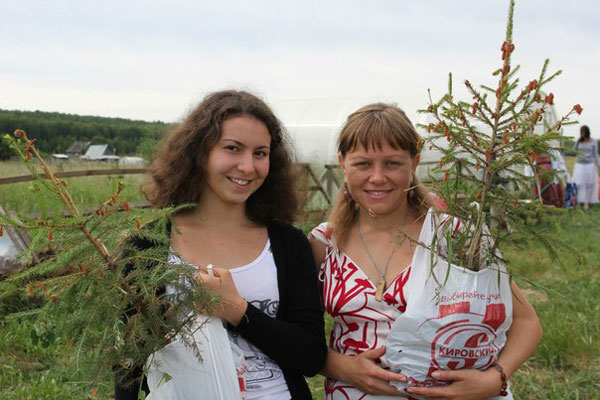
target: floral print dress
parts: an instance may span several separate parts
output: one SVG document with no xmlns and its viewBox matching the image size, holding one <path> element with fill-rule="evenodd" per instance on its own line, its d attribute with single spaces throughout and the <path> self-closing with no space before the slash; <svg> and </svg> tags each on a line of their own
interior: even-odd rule
<svg viewBox="0 0 600 400">
<path fill-rule="evenodd" d="M 404 287 L 410 275 L 410 266 L 406 268 L 388 284 L 381 302 L 375 299 L 376 286 L 356 263 L 336 246 L 327 223 L 323 223 L 312 230 L 311 237 L 326 245 L 326 255 L 320 266 L 319 278 L 322 283 L 324 305 L 334 324 L 329 340 L 330 348 L 344 355 L 355 355 L 385 345 L 392 323 L 405 311 L 406 305 Z M 357 400 L 393 398 L 386 396 L 370 396 L 348 384 L 328 377 L 325 382 L 325 400 Z M 381 360 L 377 360 L 378 365 L 388 368 Z"/>
</svg>

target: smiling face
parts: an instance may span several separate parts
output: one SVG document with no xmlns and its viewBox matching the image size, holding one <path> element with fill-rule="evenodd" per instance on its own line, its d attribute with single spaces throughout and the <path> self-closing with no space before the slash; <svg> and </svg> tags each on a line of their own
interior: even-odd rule
<svg viewBox="0 0 600 400">
<path fill-rule="evenodd" d="M 339 156 L 339 160 L 345 175 L 350 194 L 356 203 L 365 210 L 371 210 L 378 215 L 388 215 L 398 212 L 403 212 L 407 203 L 407 193 L 411 185 L 412 177 L 418 164 L 418 156 L 413 158 L 407 150 L 394 148 L 384 141 L 381 146 L 374 148 L 370 146 L 366 148 L 359 144 L 351 151 L 347 152 L 345 157 Z"/>
<path fill-rule="evenodd" d="M 221 137 L 209 152 L 206 163 L 207 180 L 202 195 L 202 201 L 219 201 L 229 204 L 244 204 L 247 200 L 263 183 L 269 172 L 269 157 L 271 137 L 265 123 L 251 116 L 245 115 L 231 117 L 224 121 L 221 128 Z"/>
</svg>

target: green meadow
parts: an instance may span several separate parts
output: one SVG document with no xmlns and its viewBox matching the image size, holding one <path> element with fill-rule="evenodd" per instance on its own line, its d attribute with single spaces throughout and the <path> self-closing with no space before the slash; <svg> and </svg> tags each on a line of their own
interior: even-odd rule
<svg viewBox="0 0 600 400">
<path fill-rule="evenodd" d="M 65 179 L 69 187 L 70 192 L 75 202 L 83 207 L 90 207 L 98 205 L 105 201 L 116 191 L 119 181 L 124 182 L 124 189 L 122 193 L 122 198 L 132 203 L 144 201 L 144 197 L 138 189 L 144 178 L 143 175 L 107 175 L 105 176 L 88 176 Z M 25 214 L 55 212 L 63 210 L 64 206 L 58 197 L 47 195 L 42 186 L 31 182 L 23 182 L 12 184 L 0 185 L 0 204 L 6 210 L 12 210 Z M 96 162 L 69 161 L 67 162 L 56 162 L 50 165 L 57 172 L 67 171 L 93 170 L 104 169 L 117 169 L 116 163 Z M 29 171 L 18 161 L 2 161 L 0 165 L 0 178 L 29 175 Z"/>
<path fill-rule="evenodd" d="M 573 250 L 558 250 L 558 258 L 552 261 L 541 246 L 532 246 L 525 249 L 509 247 L 503 249 L 503 253 L 509 261 L 516 280 L 537 310 L 544 328 L 544 338 L 531 358 L 511 379 L 515 399 L 591 399 L 600 398 L 600 292 L 600 206 L 586 211 L 571 209 L 551 221 L 542 221 L 536 225 L 538 230 L 555 234 L 579 251 L 582 256 L 581 264 Z M 0 305 L 0 399 L 110 399 L 112 392 L 112 377 L 109 370 L 94 386 L 89 382 L 72 382 L 72 377 L 79 366 L 75 363 L 78 349 L 70 346 L 64 338 L 48 336 L 46 327 L 34 326 L 29 320 L 5 318 L 7 312 L 33 307 L 25 297 Z M 101 203 L 115 191 L 119 180 L 125 183 L 124 199 L 132 203 L 143 201 L 143 197 L 137 188 L 143 177 L 139 175 L 73 178 L 68 181 L 76 201 L 86 208 Z M 61 204 L 50 199 L 31 183 L 0 185 L 0 203 L 6 210 L 16 210 L 21 213 L 41 213 L 62 210 Z M 27 174 L 18 163 L 5 162 L 0 164 L 0 177 Z M 58 170 L 111 168 L 110 164 L 86 165 L 65 163 L 58 166 Z M 323 393 L 323 377 L 312 377 L 310 383 L 314 399 L 321 398 Z M 298 224 L 306 231 L 319 222 L 312 213 Z"/>
</svg>

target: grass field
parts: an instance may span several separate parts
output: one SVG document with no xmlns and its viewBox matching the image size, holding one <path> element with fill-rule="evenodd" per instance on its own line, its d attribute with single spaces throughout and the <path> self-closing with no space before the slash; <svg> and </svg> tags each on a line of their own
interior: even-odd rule
<svg viewBox="0 0 600 400">
<path fill-rule="evenodd" d="M 538 226 L 540 230 L 554 233 L 580 251 L 584 262 L 580 265 L 574 252 L 569 250 L 559 250 L 559 259 L 550 260 L 540 245 L 522 249 L 512 247 L 502 249 L 510 263 L 518 283 L 526 292 L 541 318 L 545 333 L 541 343 L 532 357 L 512 378 L 514 397 L 521 399 L 591 400 L 600 398 L 600 318 L 600 259 L 598 250 L 600 246 L 600 207 L 594 207 L 587 212 L 573 209 L 552 221 L 541 222 Z M 110 399 L 112 390 L 111 374 L 109 370 L 92 392 L 89 383 L 71 381 L 77 368 L 73 361 L 76 349 L 69 347 L 62 337 L 49 346 L 47 341 L 36 340 L 37 335 L 32 335 L 36 327 L 26 320 L 3 320 L 0 312 L 0 399 Z M 88 206 L 105 199 L 115 189 L 117 177 L 96 177 L 92 178 L 76 178 L 78 182 L 70 184 Z M 40 212 L 29 184 L 0 186 L 0 200 L 5 208 L 29 212 Z M 125 196 L 131 202 L 143 199 L 135 188 L 140 176 L 126 176 L 127 186 L 131 187 Z M 321 398 L 323 392 L 321 376 L 309 379 L 314 398 Z M 25 171 L 8 173 L 2 165 L 0 176 L 20 175 Z M 319 221 L 303 221 L 302 226 L 306 231 Z M 49 211 L 59 206 L 53 203 L 46 206 Z M 20 304 L 10 304 L 16 308 Z"/>
<path fill-rule="evenodd" d="M 121 197 L 133 203 L 145 200 L 139 189 L 139 185 L 144 179 L 143 175 L 109 175 L 107 176 L 95 176 L 71 178 L 65 179 L 70 189 L 71 194 L 76 203 L 86 207 L 98 205 L 108 199 L 115 191 L 118 186 L 120 180 L 126 185 Z M 12 184 L 0 185 L 0 204 L 6 210 L 13 210 L 23 214 L 54 212 L 64 210 L 64 206 L 56 196 L 43 196 L 44 189 L 41 185 L 30 182 Z M 115 168 L 117 164 L 101 162 L 83 162 L 78 161 L 56 163 L 50 166 L 57 171 L 108 169 Z M 0 178 L 24 175 L 28 175 L 29 171 L 20 162 L 14 161 L 0 162 Z"/>
</svg>

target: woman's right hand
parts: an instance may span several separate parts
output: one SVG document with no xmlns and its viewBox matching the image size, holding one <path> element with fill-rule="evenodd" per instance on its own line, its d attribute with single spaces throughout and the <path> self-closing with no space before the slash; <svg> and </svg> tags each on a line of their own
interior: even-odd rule
<svg viewBox="0 0 600 400">
<path fill-rule="evenodd" d="M 212 315 L 223 319 L 233 326 L 237 326 L 246 312 L 248 304 L 239 294 L 235 286 L 231 273 L 228 269 L 216 267 L 212 266 L 198 268 L 196 278 L 212 293 L 220 297 L 219 305 L 214 309 Z M 211 272 L 205 271 L 209 267 Z"/>
<path fill-rule="evenodd" d="M 322 372 L 325 375 L 347 383 L 368 394 L 377 395 L 389 395 L 404 396 L 396 388 L 390 385 L 390 381 L 406 382 L 406 378 L 404 375 L 392 372 L 380 367 L 374 362 L 385 354 L 385 346 L 383 346 L 372 350 L 369 350 L 355 356 L 348 356 L 329 350 L 327 361 L 325 367 Z"/>
</svg>

